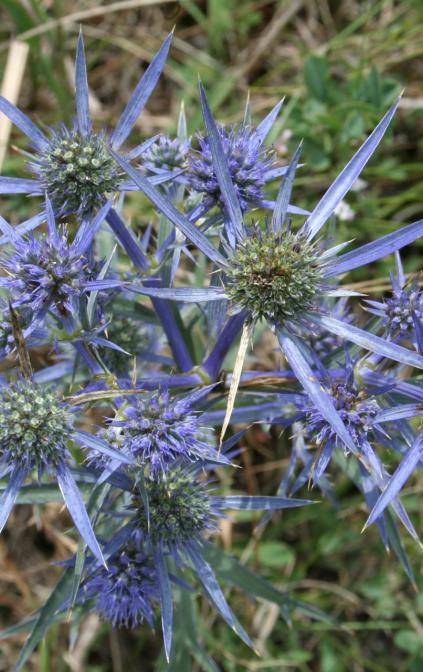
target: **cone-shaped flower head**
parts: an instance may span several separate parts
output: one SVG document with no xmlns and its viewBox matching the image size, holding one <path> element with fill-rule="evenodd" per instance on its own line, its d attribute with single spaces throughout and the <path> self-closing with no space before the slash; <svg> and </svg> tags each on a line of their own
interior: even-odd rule
<svg viewBox="0 0 423 672">
<path fill-rule="evenodd" d="M 423 293 L 420 289 L 419 284 L 419 279 L 417 276 L 408 282 L 402 264 L 399 252 L 396 252 L 395 256 L 396 266 L 396 274 L 391 273 L 392 295 L 381 302 L 370 300 L 365 301 L 368 305 L 367 310 L 372 313 L 382 318 L 382 323 L 386 331 L 386 335 L 393 339 L 403 339 L 416 337 L 416 326 L 418 323 L 423 324 Z"/>
<path fill-rule="evenodd" d="M 123 173 L 110 154 L 106 139 L 103 133 L 96 134 L 92 132 L 85 135 L 75 129 L 70 131 L 64 125 L 60 130 L 52 132 L 49 142 L 44 151 L 31 161 L 30 168 L 38 177 L 41 187 L 49 196 L 55 208 L 60 211 L 77 212 L 83 217 L 90 216 L 94 210 L 100 207 L 104 201 L 105 194 L 116 192 L 119 188 Z"/>
<path fill-rule="evenodd" d="M 73 416 L 59 400 L 54 392 L 46 388 L 30 384 L 26 381 L 19 381 L 8 386 L 0 388 L 0 460 L 11 467 L 22 467 L 26 469 L 37 468 L 40 473 L 46 468 L 55 467 L 69 456 L 66 446 L 66 440 L 73 430 Z"/>
<path fill-rule="evenodd" d="M 70 442 L 89 447 L 112 456 L 118 463 L 128 461 L 107 444 L 74 427 L 74 415 L 69 408 L 53 390 L 38 384 L 31 380 L 17 380 L 6 386 L 0 386 L 0 469 L 11 474 L 8 483 L 0 498 L 0 532 L 6 523 L 21 488 L 34 469 L 38 470 L 38 480 L 46 472 L 57 481 L 69 512 L 77 528 L 94 555 L 101 564 L 104 560 L 82 498 L 70 467 L 72 457 L 67 447 Z"/>
<path fill-rule="evenodd" d="M 399 336 L 404 337 L 414 332 L 414 323 L 413 315 L 422 322 L 423 318 L 423 294 L 420 290 L 416 280 L 408 288 L 404 288 L 399 291 L 394 291 L 392 296 L 384 301 L 384 325 L 390 335 Z"/>
<path fill-rule="evenodd" d="M 290 233 L 283 235 L 257 230 L 253 236 L 244 238 L 234 250 L 224 283 L 228 296 L 235 304 L 250 311 L 254 317 L 265 317 L 272 321 L 282 322 L 288 318 L 292 318 L 311 307 L 315 296 L 321 284 L 322 272 L 319 268 L 318 253 L 318 246 L 301 239 Z"/>
<path fill-rule="evenodd" d="M 192 472 L 181 467 L 176 467 L 169 471 L 162 480 L 146 480 L 146 493 L 148 498 L 149 514 L 147 518 L 143 501 L 138 496 L 134 498 L 133 503 L 138 512 L 137 521 L 143 537 L 148 538 L 156 546 L 162 545 L 166 548 L 171 549 L 181 547 L 190 542 L 201 539 L 206 531 L 215 529 L 214 516 L 208 495 L 207 484 L 195 477 Z"/>
<path fill-rule="evenodd" d="M 16 239 L 14 253 L 1 264 L 7 276 L 0 279 L 0 284 L 10 291 L 14 306 L 31 311 L 34 324 L 43 320 L 49 310 L 70 328 L 74 323 L 74 316 L 78 311 L 78 301 L 87 283 L 93 276 L 93 270 L 89 268 L 87 258 L 79 252 L 77 248 L 69 244 L 67 231 L 64 227 L 54 240 L 48 235 L 43 235 L 37 238 L 31 235 L 26 239 Z"/>
<path fill-rule="evenodd" d="M 15 252 L 1 264 L 7 275 L 2 284 L 10 290 L 15 300 L 15 305 L 30 307 L 35 313 L 46 308 L 51 308 L 57 316 L 62 317 L 74 309 L 74 299 L 80 295 L 85 283 L 89 278 L 89 272 L 87 259 L 76 251 L 68 242 L 67 229 L 62 229 L 56 240 L 52 240 L 50 236 L 44 235 L 37 238 L 32 235 L 25 239 L 18 239 L 15 243 Z"/>
<path fill-rule="evenodd" d="M 81 592 L 84 600 L 95 598 L 95 608 L 105 620 L 109 621 L 113 627 L 124 628 L 134 628 L 142 624 L 145 619 L 153 628 L 153 605 L 158 597 L 157 582 L 153 566 L 147 557 L 133 546 L 129 546 L 109 557 L 108 562 L 108 569 L 100 567 L 92 574 L 88 578 Z"/>
</svg>

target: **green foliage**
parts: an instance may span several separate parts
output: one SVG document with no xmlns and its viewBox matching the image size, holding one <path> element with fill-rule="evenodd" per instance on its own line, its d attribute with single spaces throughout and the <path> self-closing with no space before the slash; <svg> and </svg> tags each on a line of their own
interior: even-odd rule
<svg viewBox="0 0 423 672">
<path fill-rule="evenodd" d="M 325 57 L 310 55 L 305 59 L 303 75 L 306 88 L 302 97 L 297 100 L 288 124 L 293 132 L 293 145 L 304 138 L 303 158 L 318 171 L 335 170 L 372 129 L 400 91 L 400 84 L 391 77 L 382 77 L 375 66 L 351 78 L 344 80 L 332 74 L 329 62 Z"/>
</svg>

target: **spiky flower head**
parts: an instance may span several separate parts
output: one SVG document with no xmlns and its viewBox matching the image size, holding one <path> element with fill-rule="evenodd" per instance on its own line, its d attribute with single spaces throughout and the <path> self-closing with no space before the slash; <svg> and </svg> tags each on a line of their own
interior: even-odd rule
<svg viewBox="0 0 423 672">
<path fill-rule="evenodd" d="M 52 240 L 50 236 L 43 235 L 37 238 L 32 235 L 25 239 L 16 240 L 14 253 L 1 264 L 7 276 L 2 280 L 2 285 L 8 288 L 11 292 L 16 306 L 25 306 L 31 309 L 35 315 L 40 311 L 52 310 L 57 316 L 62 318 L 74 310 L 74 301 L 80 294 L 84 285 L 90 275 L 87 259 L 74 250 L 69 244 L 67 231 L 64 227 L 56 240 Z"/>
<path fill-rule="evenodd" d="M 136 512 L 136 521 L 143 538 L 151 541 L 153 545 L 161 545 L 169 549 L 176 549 L 191 541 L 200 540 L 206 532 L 215 529 L 214 515 L 207 492 L 207 484 L 198 478 L 197 474 L 180 466 L 177 466 L 167 472 L 166 476 L 159 480 L 147 479 L 145 486 L 148 502 L 148 514 L 146 510 L 142 498 L 138 495 L 134 496 L 132 506 Z"/>
<path fill-rule="evenodd" d="M 373 420 L 380 410 L 377 399 L 364 390 L 360 390 L 354 381 L 346 375 L 343 381 L 335 380 L 327 389 L 337 411 L 359 449 L 361 438 L 366 437 L 372 426 Z M 306 425 L 308 437 L 314 442 L 320 444 L 336 438 L 336 434 L 331 426 L 317 408 L 311 408 L 307 414 Z"/>
<path fill-rule="evenodd" d="M 177 138 L 173 139 L 165 135 L 160 135 L 157 139 L 142 156 L 144 167 L 151 171 L 156 173 L 164 170 L 171 171 L 185 167 L 186 162 L 190 146 L 190 141 L 182 141 Z"/>
<path fill-rule="evenodd" d="M 114 440 L 124 453 L 133 456 L 139 464 L 148 468 L 152 477 L 156 478 L 168 470 L 171 465 L 178 459 L 193 461 L 210 457 L 212 450 L 202 438 L 203 434 L 198 415 L 192 411 L 190 397 L 180 397 L 172 398 L 168 391 L 159 391 L 138 398 L 132 403 L 121 408 L 116 418 L 111 421 L 109 431 L 109 437 L 115 429 Z"/>
<path fill-rule="evenodd" d="M 383 322 L 388 333 L 392 336 L 399 336 L 403 338 L 411 335 L 414 331 L 414 323 L 413 314 L 418 320 L 423 321 L 423 292 L 420 291 L 416 278 L 409 287 L 399 288 L 393 292 L 393 296 L 385 300 L 383 306 L 384 313 Z"/>
<path fill-rule="evenodd" d="M 274 159 L 274 153 L 271 147 L 262 144 L 262 140 L 257 135 L 254 129 L 247 126 L 242 125 L 227 128 L 223 126 L 218 127 L 223 150 L 226 156 L 230 173 L 239 201 L 241 209 L 245 211 L 251 207 L 259 206 L 264 199 L 264 186 L 273 179 Z M 220 207 L 224 206 L 218 181 L 213 166 L 212 155 L 208 138 L 198 135 L 200 149 L 189 155 L 186 179 L 188 186 L 196 192 L 203 195 L 204 204 L 210 208 L 217 205 Z"/>
<path fill-rule="evenodd" d="M 316 245 L 302 241 L 289 232 L 282 236 L 273 233 L 256 231 L 254 235 L 245 238 L 234 251 L 225 281 L 225 289 L 230 299 L 240 307 L 248 309 L 257 318 L 263 317 L 278 322 L 295 317 L 310 308 L 318 290 L 321 276 L 319 269 Z"/>
<path fill-rule="evenodd" d="M 58 398 L 54 391 L 48 389 L 26 381 L 18 381 L 0 388 L 0 458 L 2 462 L 12 467 L 37 468 L 41 473 L 45 467 L 55 467 L 68 456 L 66 445 L 67 438 L 73 431 L 73 416 Z"/>
<path fill-rule="evenodd" d="M 105 195 L 117 191 L 121 182 L 122 172 L 109 151 L 107 140 L 103 133 L 97 133 L 82 134 L 77 130 L 69 130 L 63 126 L 52 132 L 47 146 L 42 152 L 34 157 L 29 166 L 38 178 L 42 189 L 47 193 L 55 208 L 60 212 L 76 212 L 82 217 L 88 217 L 103 204 Z"/>
<path fill-rule="evenodd" d="M 105 620 L 109 621 L 113 627 L 124 628 L 134 628 L 142 624 L 145 619 L 153 628 L 153 606 L 158 597 L 158 588 L 154 569 L 147 557 L 133 546 L 129 546 L 113 555 L 108 559 L 108 569 L 100 567 L 88 578 L 83 588 L 82 594 L 84 599 L 95 599 L 95 608 Z"/>
</svg>

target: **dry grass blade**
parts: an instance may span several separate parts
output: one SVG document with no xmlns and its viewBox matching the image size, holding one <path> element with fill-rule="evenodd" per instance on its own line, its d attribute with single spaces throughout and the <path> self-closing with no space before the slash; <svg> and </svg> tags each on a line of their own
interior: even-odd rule
<svg viewBox="0 0 423 672">
<path fill-rule="evenodd" d="M 14 40 L 10 45 L 8 56 L 1 88 L 1 95 L 14 104 L 17 102 L 23 79 L 29 48 L 27 44 L 18 40 Z M 3 113 L 0 117 L 0 173 L 2 168 L 6 153 L 10 135 L 12 123 Z"/>
<path fill-rule="evenodd" d="M 230 421 L 240 380 L 248 345 L 254 329 L 254 322 L 245 322 L 243 328 L 237 356 L 233 371 L 231 383 L 228 395 L 228 401 L 224 419 L 220 436 L 220 442 L 219 451 L 222 444 L 224 436 Z"/>
</svg>

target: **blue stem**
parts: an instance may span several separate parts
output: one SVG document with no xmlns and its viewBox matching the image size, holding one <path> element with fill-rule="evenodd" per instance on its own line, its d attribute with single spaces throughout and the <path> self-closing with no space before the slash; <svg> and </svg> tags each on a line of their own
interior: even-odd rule
<svg viewBox="0 0 423 672">
<path fill-rule="evenodd" d="M 151 297 L 152 304 L 160 320 L 176 363 L 181 371 L 190 371 L 194 365 L 190 354 L 179 328 L 174 315 L 172 303 L 164 299 Z M 144 282 L 145 286 L 150 287 L 157 287 L 162 284 L 158 278 L 151 278 Z"/>
<path fill-rule="evenodd" d="M 202 367 L 205 372 L 209 375 L 212 381 L 217 380 L 219 376 L 223 362 L 230 348 L 240 332 L 245 321 L 250 312 L 244 310 L 239 313 L 229 318 L 208 358 L 203 362 Z"/>
</svg>

